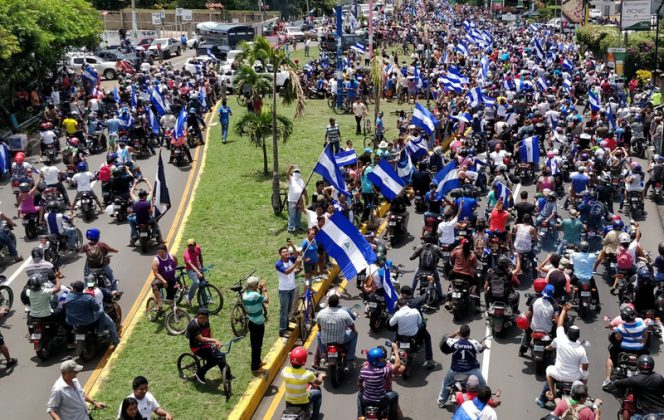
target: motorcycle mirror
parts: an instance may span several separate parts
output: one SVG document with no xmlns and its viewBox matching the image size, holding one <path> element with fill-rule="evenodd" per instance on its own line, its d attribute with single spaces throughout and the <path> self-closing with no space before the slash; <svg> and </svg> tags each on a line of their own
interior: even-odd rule
<svg viewBox="0 0 664 420">
<path fill-rule="evenodd" d="M 610 322 L 610 318 L 608 316 L 604 315 L 603 320 L 603 321 L 608 322 Z"/>
<path fill-rule="evenodd" d="M 590 341 L 586 340 L 583 340 L 581 343 L 583 347 L 590 348 L 591 346 L 591 345 Z"/>
</svg>

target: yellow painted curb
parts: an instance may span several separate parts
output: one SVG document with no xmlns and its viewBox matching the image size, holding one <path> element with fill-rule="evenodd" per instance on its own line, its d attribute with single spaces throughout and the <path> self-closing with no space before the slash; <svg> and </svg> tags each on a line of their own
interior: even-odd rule
<svg viewBox="0 0 664 420">
<path fill-rule="evenodd" d="M 279 373 L 282 366 L 290 350 L 294 345 L 298 338 L 297 327 L 290 335 L 289 339 L 285 342 L 281 339 L 277 339 L 265 357 L 266 366 L 265 368 L 268 372 L 268 377 L 266 381 L 260 378 L 253 379 L 249 384 L 242 397 L 228 417 L 228 420 L 248 420 L 252 418 L 262 399 L 272 382 Z M 320 288 L 315 293 L 314 298 L 316 303 L 325 295 L 330 285 L 339 273 L 339 268 L 336 264 L 328 273 L 327 279 L 320 283 Z M 381 218 L 389 211 L 390 203 L 382 203 L 379 208 L 379 214 Z M 379 233 L 386 228 L 386 223 L 383 223 L 377 231 Z M 359 231 L 366 233 L 368 225 L 364 224 Z M 312 330 L 309 339 L 314 335 Z"/>
<path fill-rule="evenodd" d="M 152 276 L 150 273 L 123 323 L 121 334 L 122 340 L 115 350 L 108 349 L 84 386 L 84 391 L 92 398 L 97 393 L 104 379 L 110 374 L 113 362 L 117 359 L 126 346 L 138 321 L 145 311 L 145 304 L 148 298 Z M 205 164 L 205 159 L 208 148 L 210 128 L 206 132 L 206 143 L 204 147 L 197 147 L 193 157 L 195 162 L 198 158 L 202 153 L 199 171 L 191 170 L 176 215 L 166 240 L 169 249 L 178 249 L 182 240 L 182 235 L 191 211 L 192 206 Z M 206 122 L 208 126 L 220 102 L 218 102 L 210 113 Z M 190 189 L 192 189 L 191 195 L 187 201 L 187 196 Z M 192 180 L 197 172 L 199 176 Z M 185 210 L 186 202 L 190 203 Z"/>
</svg>

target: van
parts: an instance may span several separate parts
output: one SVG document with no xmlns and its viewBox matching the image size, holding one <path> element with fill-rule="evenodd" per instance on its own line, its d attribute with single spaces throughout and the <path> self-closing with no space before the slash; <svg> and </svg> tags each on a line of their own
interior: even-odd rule
<svg viewBox="0 0 664 420">
<path fill-rule="evenodd" d="M 365 36 L 353 34 L 342 34 L 342 51 L 347 52 L 350 48 L 350 47 L 358 43 L 362 44 L 366 46 L 367 42 Z M 337 42 L 336 38 L 334 34 L 329 34 L 321 40 L 321 50 L 328 52 L 336 52 L 337 48 Z"/>
</svg>

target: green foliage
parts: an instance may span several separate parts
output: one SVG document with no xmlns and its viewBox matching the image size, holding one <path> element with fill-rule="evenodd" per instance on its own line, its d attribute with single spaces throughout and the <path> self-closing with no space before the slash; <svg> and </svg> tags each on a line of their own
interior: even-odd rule
<svg viewBox="0 0 664 420">
<path fill-rule="evenodd" d="M 176 4 L 179 7 L 191 9 L 203 9 L 207 8 L 205 6 L 206 0 L 177 0 Z"/>
</svg>

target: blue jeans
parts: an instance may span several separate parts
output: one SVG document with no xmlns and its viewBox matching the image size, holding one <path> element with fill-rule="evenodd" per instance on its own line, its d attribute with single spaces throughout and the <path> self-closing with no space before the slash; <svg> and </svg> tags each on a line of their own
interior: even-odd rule
<svg viewBox="0 0 664 420">
<path fill-rule="evenodd" d="M 105 313 L 102 308 L 100 311 L 100 315 L 98 321 L 98 327 L 103 331 L 107 329 L 111 337 L 111 340 L 114 345 L 117 345 L 120 341 L 115 324 L 108 314 Z"/>
<path fill-rule="evenodd" d="M 448 401 L 449 395 L 449 388 L 454 382 L 454 376 L 459 373 L 463 373 L 469 375 L 475 375 L 478 379 L 481 386 L 486 386 L 486 383 L 483 377 L 479 368 L 475 368 L 470 370 L 466 372 L 456 372 L 451 369 L 448 371 L 442 383 L 438 399 L 438 404 L 442 403 L 444 404 Z"/>
<path fill-rule="evenodd" d="M 288 201 L 288 231 L 293 231 L 301 228 L 302 212 L 300 208 L 297 204 L 297 202 Z"/>
<path fill-rule="evenodd" d="M 199 278 L 197 274 L 194 270 L 189 270 L 188 269 L 187 274 L 190 279 L 192 283 L 189 289 L 188 295 L 188 299 L 191 301 L 194 298 L 195 294 L 199 287 L 200 283 Z"/>
<path fill-rule="evenodd" d="M 643 420 L 646 414 L 647 415 L 652 413 L 650 413 L 645 414 L 634 414 L 631 418 L 630 420 Z M 662 413 L 653 413 L 652 414 L 656 414 L 661 417 L 664 416 L 664 412 L 660 412 Z"/>
<path fill-rule="evenodd" d="M 347 361 L 352 361 L 356 359 L 355 355 L 358 336 L 357 332 L 353 330 L 346 330 L 345 335 L 345 343 L 336 343 L 346 345 L 347 353 Z M 319 355 L 325 351 L 325 346 L 326 344 L 321 341 L 321 336 L 319 332 L 317 335 L 317 341 L 318 345 L 317 350 L 317 354 Z"/>
<path fill-rule="evenodd" d="M 279 332 L 282 333 L 288 330 L 288 319 L 292 309 L 295 303 L 297 295 L 297 288 L 290 290 L 279 290 L 280 313 L 279 322 Z"/>
<path fill-rule="evenodd" d="M 111 289 L 112 291 L 116 291 L 118 290 L 117 285 L 117 281 L 114 277 L 113 272 L 109 265 L 105 265 L 103 268 L 104 273 L 107 277 L 111 285 Z M 84 266 L 84 276 L 88 276 L 91 272 L 91 269 L 88 267 L 87 260 Z M 99 269 L 94 269 L 97 270 Z"/>
<path fill-rule="evenodd" d="M 0 231 L 0 244 L 6 246 L 9 252 L 12 257 L 17 257 L 18 255 L 15 245 L 11 239 L 4 231 Z"/>
<path fill-rule="evenodd" d="M 229 122 L 221 122 L 222 136 L 222 142 L 225 143 L 226 143 L 228 134 Z"/>
</svg>

